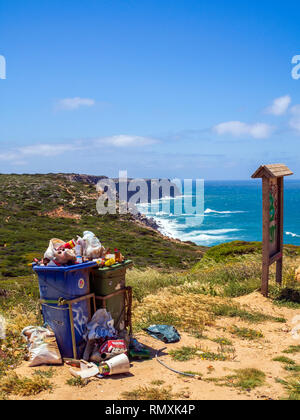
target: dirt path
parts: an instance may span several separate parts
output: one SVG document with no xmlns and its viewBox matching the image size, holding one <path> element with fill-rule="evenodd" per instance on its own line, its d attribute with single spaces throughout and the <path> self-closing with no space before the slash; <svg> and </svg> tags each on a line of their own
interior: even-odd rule
<svg viewBox="0 0 300 420">
<path fill-rule="evenodd" d="M 291 345 L 300 344 L 300 340 L 295 340 L 290 332 L 293 327 L 292 320 L 300 311 L 286 308 L 278 308 L 258 293 L 253 294 L 236 299 L 240 303 L 249 305 L 253 309 L 273 316 L 286 318 L 286 324 L 268 321 L 258 324 L 248 324 L 235 318 L 219 318 L 214 326 L 207 327 L 204 333 L 207 338 L 203 339 L 197 339 L 184 333 L 179 343 L 167 345 L 144 334 L 138 334 L 137 338 L 144 344 L 152 349 L 152 360 L 133 361 L 130 374 L 92 380 L 87 386 L 80 388 L 66 385 L 66 381 L 72 377 L 67 366 L 53 368 L 55 373 L 51 381 L 53 385 L 53 393 L 44 392 L 36 396 L 37 400 L 60 399 L 81 400 L 85 399 L 112 400 L 123 399 L 122 392 L 132 391 L 141 386 L 153 387 L 152 381 L 165 381 L 160 387 L 172 386 L 172 391 L 178 398 L 189 399 L 217 399 L 221 400 L 236 399 L 280 399 L 286 394 L 282 385 L 276 382 L 276 378 L 284 378 L 288 376 L 281 363 L 273 361 L 274 357 L 281 355 L 283 351 Z M 231 340 L 235 351 L 234 360 L 213 362 L 204 360 L 198 358 L 183 362 L 172 360 L 168 354 L 169 350 L 179 348 L 183 346 L 199 346 L 203 349 L 217 352 L 219 345 L 210 339 L 224 337 Z M 249 391 L 242 391 L 235 387 L 219 386 L 212 382 L 207 382 L 208 378 L 219 378 L 234 373 L 234 369 L 255 368 L 264 372 L 266 376 L 265 385 Z M 250 328 L 261 331 L 264 337 L 253 341 L 241 339 L 231 334 L 229 330 L 232 325 Z M 197 372 L 201 375 L 202 379 L 189 378 L 175 374 L 158 363 L 154 356 L 157 350 L 167 346 L 163 352 L 161 358 L 166 364 L 181 371 L 190 371 Z M 47 370 L 47 367 L 37 368 L 29 368 L 25 361 L 15 372 L 21 375 L 31 376 L 35 369 Z M 300 354 L 289 355 L 300 365 Z"/>
</svg>

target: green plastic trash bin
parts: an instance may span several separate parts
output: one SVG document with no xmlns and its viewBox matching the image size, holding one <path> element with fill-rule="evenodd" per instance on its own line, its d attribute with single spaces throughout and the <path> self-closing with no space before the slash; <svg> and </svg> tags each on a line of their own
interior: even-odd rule
<svg viewBox="0 0 300 420">
<path fill-rule="evenodd" d="M 132 260 L 126 260 L 125 262 L 108 267 L 92 269 L 90 275 L 90 287 L 91 293 L 94 293 L 96 298 L 96 305 L 97 309 L 104 308 L 109 312 L 110 312 L 114 321 L 114 326 L 119 332 L 124 330 L 125 326 L 126 312 L 126 295 L 127 291 L 126 284 L 126 270 L 133 265 Z"/>
</svg>

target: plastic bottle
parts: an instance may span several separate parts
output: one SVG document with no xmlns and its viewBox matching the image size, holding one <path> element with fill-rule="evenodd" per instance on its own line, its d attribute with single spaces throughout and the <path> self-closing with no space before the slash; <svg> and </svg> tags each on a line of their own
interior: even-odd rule
<svg viewBox="0 0 300 420">
<path fill-rule="evenodd" d="M 76 260 L 77 264 L 82 264 L 83 262 L 82 251 L 82 247 L 80 243 L 77 243 L 75 247 Z"/>
</svg>

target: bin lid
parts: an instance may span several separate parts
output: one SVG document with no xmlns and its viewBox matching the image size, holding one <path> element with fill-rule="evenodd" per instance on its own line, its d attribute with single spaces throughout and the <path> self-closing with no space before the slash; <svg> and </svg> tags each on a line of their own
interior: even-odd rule
<svg viewBox="0 0 300 420">
<path fill-rule="evenodd" d="M 124 262 L 120 263 L 113 264 L 112 266 L 106 267 L 101 267 L 99 268 L 97 267 L 99 271 L 110 271 L 119 269 L 125 267 L 125 266 L 128 267 L 132 265 L 134 265 L 133 264 L 132 260 L 125 260 Z M 96 268 L 95 266 L 94 268 Z"/>
<path fill-rule="evenodd" d="M 96 267 L 97 263 L 93 261 L 92 261 L 84 263 L 65 266 L 50 266 L 52 267 L 45 266 L 33 265 L 33 270 L 37 272 L 48 271 L 53 271 L 66 272 L 79 270 L 89 268 Z"/>
</svg>

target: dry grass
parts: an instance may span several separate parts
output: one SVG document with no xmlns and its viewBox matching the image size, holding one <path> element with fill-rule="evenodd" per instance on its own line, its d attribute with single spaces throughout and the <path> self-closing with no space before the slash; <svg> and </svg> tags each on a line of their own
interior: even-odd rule
<svg viewBox="0 0 300 420">
<path fill-rule="evenodd" d="M 250 390 L 260 386 L 264 385 L 266 376 L 264 372 L 254 368 L 247 368 L 245 369 L 239 369 L 235 370 L 235 374 L 226 376 L 222 378 L 210 378 L 205 380 L 210 382 L 214 382 L 216 385 L 223 386 L 233 387 L 238 388 L 242 390 Z"/>
<path fill-rule="evenodd" d="M 239 318 L 249 322 L 257 323 L 269 320 L 280 322 L 285 321 L 258 312 L 254 312 L 248 309 L 247 306 L 242 306 L 233 301 L 229 298 L 211 296 L 198 293 L 192 293 L 189 288 L 190 284 L 186 284 L 179 286 L 172 286 L 162 289 L 155 294 L 148 295 L 140 302 L 135 302 L 133 310 L 133 321 L 135 329 L 139 330 L 156 323 L 169 324 L 188 332 L 201 334 L 207 324 L 212 326 L 216 317 L 224 317 Z"/>
<path fill-rule="evenodd" d="M 67 385 L 81 388 L 86 386 L 89 382 L 89 380 L 87 379 L 83 379 L 80 377 L 73 377 L 69 379 L 66 382 Z"/>
<path fill-rule="evenodd" d="M 282 399 L 284 399 L 300 401 L 300 377 L 298 374 L 297 376 L 293 376 L 289 378 L 286 380 L 284 380 L 277 378 L 277 382 L 282 384 L 285 388 L 288 394 L 288 396 Z"/>
<path fill-rule="evenodd" d="M 171 386 L 165 387 L 153 387 L 141 386 L 136 389 L 131 391 L 130 391 L 122 393 L 122 398 L 126 400 L 172 400 L 177 398 L 178 396 L 177 395 L 172 393 L 172 388 Z"/>
<path fill-rule="evenodd" d="M 155 295 L 150 295 L 145 298 L 144 299 L 141 304 L 136 304 L 133 313 L 133 320 L 136 328 L 145 328 L 154 323 L 162 323 L 166 324 L 170 323 L 176 327 L 180 327 L 187 331 L 202 331 L 205 325 L 211 324 L 213 320 L 213 314 L 209 310 L 209 305 L 219 299 L 199 294 L 192 294 L 184 293 L 180 295 L 174 295 L 170 289 L 164 289 Z"/>
<path fill-rule="evenodd" d="M 38 311 L 38 303 L 34 311 L 32 308 L 29 308 L 22 304 L 19 304 L 15 307 L 10 309 L 10 311 L 5 313 L 8 315 L 7 322 L 7 329 L 14 333 L 20 333 L 26 326 L 33 325 L 39 325 L 39 320 L 37 315 Z"/>
<path fill-rule="evenodd" d="M 150 294 L 154 294 L 161 289 L 164 288 L 175 285 L 180 285 L 184 284 L 187 280 L 188 276 L 188 272 L 184 272 L 176 271 L 167 272 L 148 267 L 150 268 L 140 269 L 135 268 L 128 270 L 127 275 L 127 284 L 133 287 L 134 298 L 141 302 L 144 297 Z"/>
<path fill-rule="evenodd" d="M 203 349 L 200 347 L 191 347 L 183 346 L 183 347 L 173 350 L 169 352 L 173 360 L 180 361 L 185 361 L 193 359 L 196 357 L 202 360 L 217 361 L 225 361 L 229 359 L 229 355 L 225 351 L 221 351 L 221 350 L 217 353 L 213 352 L 209 350 Z"/>
<path fill-rule="evenodd" d="M 10 394 L 22 396 L 29 396 L 36 395 L 43 391 L 48 390 L 48 391 L 52 389 L 52 386 L 48 380 L 37 375 L 32 378 L 23 377 L 23 378 L 19 377 L 17 374 L 13 373 L 9 375 L 2 378 L 0 385 L 0 391 L 5 395 L 10 395 Z"/>
<path fill-rule="evenodd" d="M 254 340 L 258 339 L 263 338 L 263 333 L 262 335 L 261 331 L 256 330 L 247 328 L 245 327 L 239 327 L 235 325 L 233 325 L 230 330 L 231 333 L 243 339 L 250 340 Z"/>
</svg>

